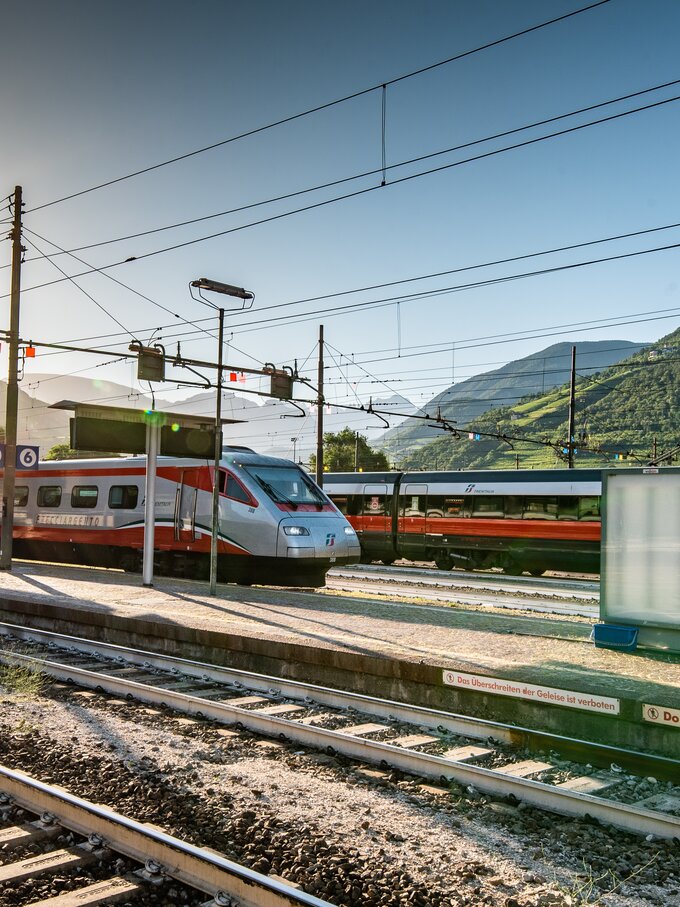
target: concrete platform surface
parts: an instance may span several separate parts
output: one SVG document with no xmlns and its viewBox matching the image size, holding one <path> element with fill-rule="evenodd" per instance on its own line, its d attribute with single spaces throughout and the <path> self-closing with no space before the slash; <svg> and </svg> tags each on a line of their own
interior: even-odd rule
<svg viewBox="0 0 680 907">
<path fill-rule="evenodd" d="M 491 613 L 459 607 L 448 608 L 306 592 L 220 585 L 217 597 L 210 597 L 205 583 L 157 577 L 153 588 L 142 588 L 140 576 L 115 571 L 19 562 L 10 573 L 0 573 L 0 619 L 7 621 L 13 602 L 49 606 L 57 614 L 80 612 L 103 615 L 98 625 L 106 626 L 104 615 L 170 625 L 246 639 L 264 641 L 328 650 L 328 665 L 335 661 L 329 652 L 358 656 L 357 662 L 372 657 L 505 678 L 558 688 L 680 708 L 680 656 L 641 650 L 633 654 L 595 648 L 589 640 L 591 625 L 587 620 Z M 322 663 L 327 659 L 317 651 L 312 660 Z"/>
</svg>

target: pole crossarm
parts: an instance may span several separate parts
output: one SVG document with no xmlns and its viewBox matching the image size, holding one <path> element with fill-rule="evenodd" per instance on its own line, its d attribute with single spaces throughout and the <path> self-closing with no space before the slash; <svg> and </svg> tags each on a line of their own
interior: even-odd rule
<svg viewBox="0 0 680 907">
<path fill-rule="evenodd" d="M 259 369 L 239 365 L 224 363 L 221 367 L 223 372 L 234 372 L 243 374 L 270 378 L 274 375 L 286 375 L 295 380 L 309 385 L 307 380 L 295 372 L 291 376 L 291 369 L 287 367 L 277 368 L 271 364 Z M 37 341 L 21 338 L 17 341 L 19 346 L 26 346 L 110 357 L 113 351 L 96 348 L 86 348 L 64 344 Z M 171 355 L 167 353 L 163 358 L 166 364 L 179 368 L 185 367 L 190 370 L 194 368 L 205 368 L 219 371 L 219 363 L 200 359 L 186 358 L 180 354 Z M 173 379 L 166 379 L 166 383 L 206 387 L 205 383 L 200 385 L 195 382 L 186 382 Z M 115 354 L 122 359 L 137 360 L 137 352 L 121 352 Z M 273 396 L 265 393 L 243 390 L 239 390 L 244 393 L 260 393 L 264 396 Z M 12 332 L 0 331 L 0 335 L 9 336 Z M 210 383 L 211 387 L 217 386 Z"/>
</svg>

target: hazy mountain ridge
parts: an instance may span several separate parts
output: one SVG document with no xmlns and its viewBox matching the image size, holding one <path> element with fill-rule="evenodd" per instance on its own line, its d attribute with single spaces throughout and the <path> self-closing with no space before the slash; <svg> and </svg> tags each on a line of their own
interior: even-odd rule
<svg viewBox="0 0 680 907">
<path fill-rule="evenodd" d="M 680 329 L 598 373 L 588 372 L 576 379 L 575 466 L 638 465 L 651 459 L 655 446 L 658 455 L 676 447 L 680 441 Z M 471 422 L 470 430 L 481 434 L 480 440 L 470 440 L 467 429 L 458 440 L 448 434 L 415 451 L 405 459 L 404 465 L 416 469 L 503 468 L 524 467 L 565 466 L 561 445 L 557 451 L 547 445 L 513 440 L 519 438 L 567 444 L 569 385 L 565 384 L 544 394 L 539 394 L 509 407 L 493 408 Z M 484 433 L 506 435 L 508 441 L 484 437 Z M 577 376 L 580 365 L 577 354 Z"/>
<path fill-rule="evenodd" d="M 562 342 L 451 386 L 436 396 L 420 410 L 434 416 L 439 408 L 442 416 L 462 427 L 467 426 L 488 410 L 515 404 L 522 399 L 561 385 L 569 380 L 572 346 L 576 345 L 578 366 L 591 372 L 608 367 L 644 348 L 645 344 L 619 340 L 598 341 Z M 415 421 L 406 426 L 388 431 L 376 442 L 377 446 L 395 456 L 407 454 L 431 441 L 434 432 L 430 425 Z"/>
<path fill-rule="evenodd" d="M 201 391 L 183 400 L 170 400 L 163 397 L 163 384 L 155 386 L 155 397 L 119 383 L 84 377 L 46 373 L 29 375 L 19 386 L 18 443 L 39 445 L 42 458 L 54 445 L 68 443 L 70 411 L 50 409 L 52 404 L 66 400 L 137 409 L 155 408 L 162 411 L 213 416 L 215 411 L 215 390 Z M 316 407 L 302 406 L 303 411 L 284 401 L 249 396 L 232 391 L 228 385 L 223 392 L 222 418 L 239 420 L 236 424 L 224 426 L 224 443 L 244 445 L 271 455 L 291 457 L 294 449 L 296 459 L 306 461 L 316 445 Z M 339 410 L 324 414 L 324 431 L 338 432 L 348 425 L 368 437 L 369 443 L 383 432 L 383 425 L 380 419 L 365 412 Z M 413 413 L 417 409 L 406 399 L 396 394 L 387 398 L 374 400 L 374 407 Z M 0 426 L 4 421 L 7 383 L 0 381 Z"/>
</svg>

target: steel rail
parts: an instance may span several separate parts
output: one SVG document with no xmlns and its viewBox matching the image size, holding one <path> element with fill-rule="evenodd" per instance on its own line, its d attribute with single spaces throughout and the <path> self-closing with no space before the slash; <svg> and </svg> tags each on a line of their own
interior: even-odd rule
<svg viewBox="0 0 680 907">
<path fill-rule="evenodd" d="M 99 657 L 107 657 L 128 662 L 143 668 L 154 668 L 244 689 L 349 711 L 354 711 L 388 720 L 396 720 L 430 729 L 480 740 L 493 740 L 504 744 L 553 750 L 606 767 L 615 762 L 625 768 L 671 780 L 680 777 L 680 760 L 529 728 L 400 702 L 222 666 L 70 636 L 0 622 L 0 636 L 13 636 L 26 641 L 42 641 L 50 645 L 73 649 Z"/>
<path fill-rule="evenodd" d="M 415 584 L 381 580 L 374 580 L 363 577 L 351 578 L 331 577 L 330 582 L 327 580 L 326 588 L 338 591 L 355 591 L 367 593 L 432 599 L 439 602 L 449 602 L 502 609 L 526 611 L 593 618 L 599 617 L 599 606 L 595 604 L 569 604 L 565 602 L 529 597 L 514 597 L 505 593 L 500 594 L 496 591 L 482 590 L 478 593 L 469 591 L 461 592 L 457 591 L 455 586 L 449 586 L 445 592 L 443 585 L 424 588 Z M 433 607 L 428 604 L 420 607 Z"/>
<path fill-rule="evenodd" d="M 62 680 L 100 691 L 110 692 L 147 703 L 173 708 L 179 711 L 252 731 L 256 733 L 339 754 L 361 761 L 398 769 L 409 774 L 437 779 L 447 783 L 451 781 L 500 797 L 512 797 L 537 808 L 576 818 L 590 817 L 633 833 L 680 840 L 680 818 L 639 807 L 633 807 L 581 793 L 556 788 L 542 782 L 511 776 L 502 772 L 323 728 L 310 726 L 201 697 L 27 656 L 12 654 L 11 659 L 30 664 Z"/>
<path fill-rule="evenodd" d="M 597 599 L 599 595 L 600 585 L 597 581 L 581 580 L 552 577 L 509 576 L 505 574 L 484 573 L 465 571 L 444 571 L 432 568 L 384 565 L 356 564 L 347 567 L 333 567 L 327 575 L 331 577 L 347 576 L 370 579 L 385 577 L 409 584 L 423 582 L 439 586 L 468 586 L 473 583 L 481 588 L 498 589 L 511 592 L 518 592 L 527 587 L 529 594 L 540 593 L 545 590 L 552 590 L 566 597 Z"/>
<path fill-rule="evenodd" d="M 22 808 L 35 813 L 51 813 L 65 827 L 84 836 L 95 834 L 112 850 L 142 863 L 151 860 L 160 865 L 164 873 L 213 897 L 226 894 L 237 899 L 246 907 L 332 907 L 327 902 L 227 859 L 211 850 L 205 850 L 171 836 L 157 828 L 137 822 L 101 805 L 88 802 L 59 787 L 54 787 L 4 766 L 0 766 L 0 789 Z"/>
</svg>

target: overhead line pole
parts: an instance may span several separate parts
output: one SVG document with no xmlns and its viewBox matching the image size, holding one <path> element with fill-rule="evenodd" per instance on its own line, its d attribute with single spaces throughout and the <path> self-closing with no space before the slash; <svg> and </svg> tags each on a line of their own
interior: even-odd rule
<svg viewBox="0 0 680 907">
<path fill-rule="evenodd" d="M 189 286 L 198 289 L 200 298 L 191 296 L 196 300 L 217 310 L 219 317 L 216 408 L 215 413 L 215 435 L 212 496 L 212 520 L 210 558 L 210 595 L 216 595 L 217 591 L 219 524 L 219 494 L 220 465 L 222 454 L 222 445 L 221 422 L 224 328 L 225 309 L 214 304 L 200 295 L 201 290 L 242 299 L 242 309 L 249 301 L 252 306 L 255 297 L 253 293 L 240 287 L 203 277 L 191 282 Z M 185 360 L 179 354 L 179 346 L 175 363 L 180 366 Z M 263 374 L 264 372 L 247 369 L 249 373 Z"/>
<path fill-rule="evenodd" d="M 317 435 L 316 458 L 316 481 L 319 487 L 323 488 L 323 458 L 324 454 L 323 435 L 323 413 L 324 397 L 323 393 L 324 371 L 324 326 L 319 324 L 319 346 L 318 369 L 317 386 L 318 390 L 317 409 Z"/>
<path fill-rule="evenodd" d="M 2 536 L 0 555 L 0 570 L 11 570 L 12 561 L 14 509 L 18 410 L 19 323 L 20 307 L 20 287 L 22 247 L 21 243 L 22 217 L 22 186 L 16 186 L 14 196 L 14 214 L 11 234 L 12 242 L 12 258 L 8 376 L 6 400 L 4 477 L 3 481 Z"/>
<path fill-rule="evenodd" d="M 568 427 L 568 442 L 567 446 L 568 456 L 568 469 L 574 469 L 574 446 L 575 416 L 575 396 L 576 374 L 576 345 L 572 346 L 571 359 L 570 391 L 569 404 Z"/>
<path fill-rule="evenodd" d="M 215 419 L 214 472 L 213 483 L 212 510 L 212 524 L 210 558 L 210 595 L 216 595 L 217 585 L 218 551 L 219 523 L 219 488 L 220 464 L 222 453 L 221 417 L 222 399 L 223 346 L 224 330 L 224 318 L 225 312 L 224 308 L 219 308 L 218 355 L 217 378 L 217 389 Z"/>
</svg>

